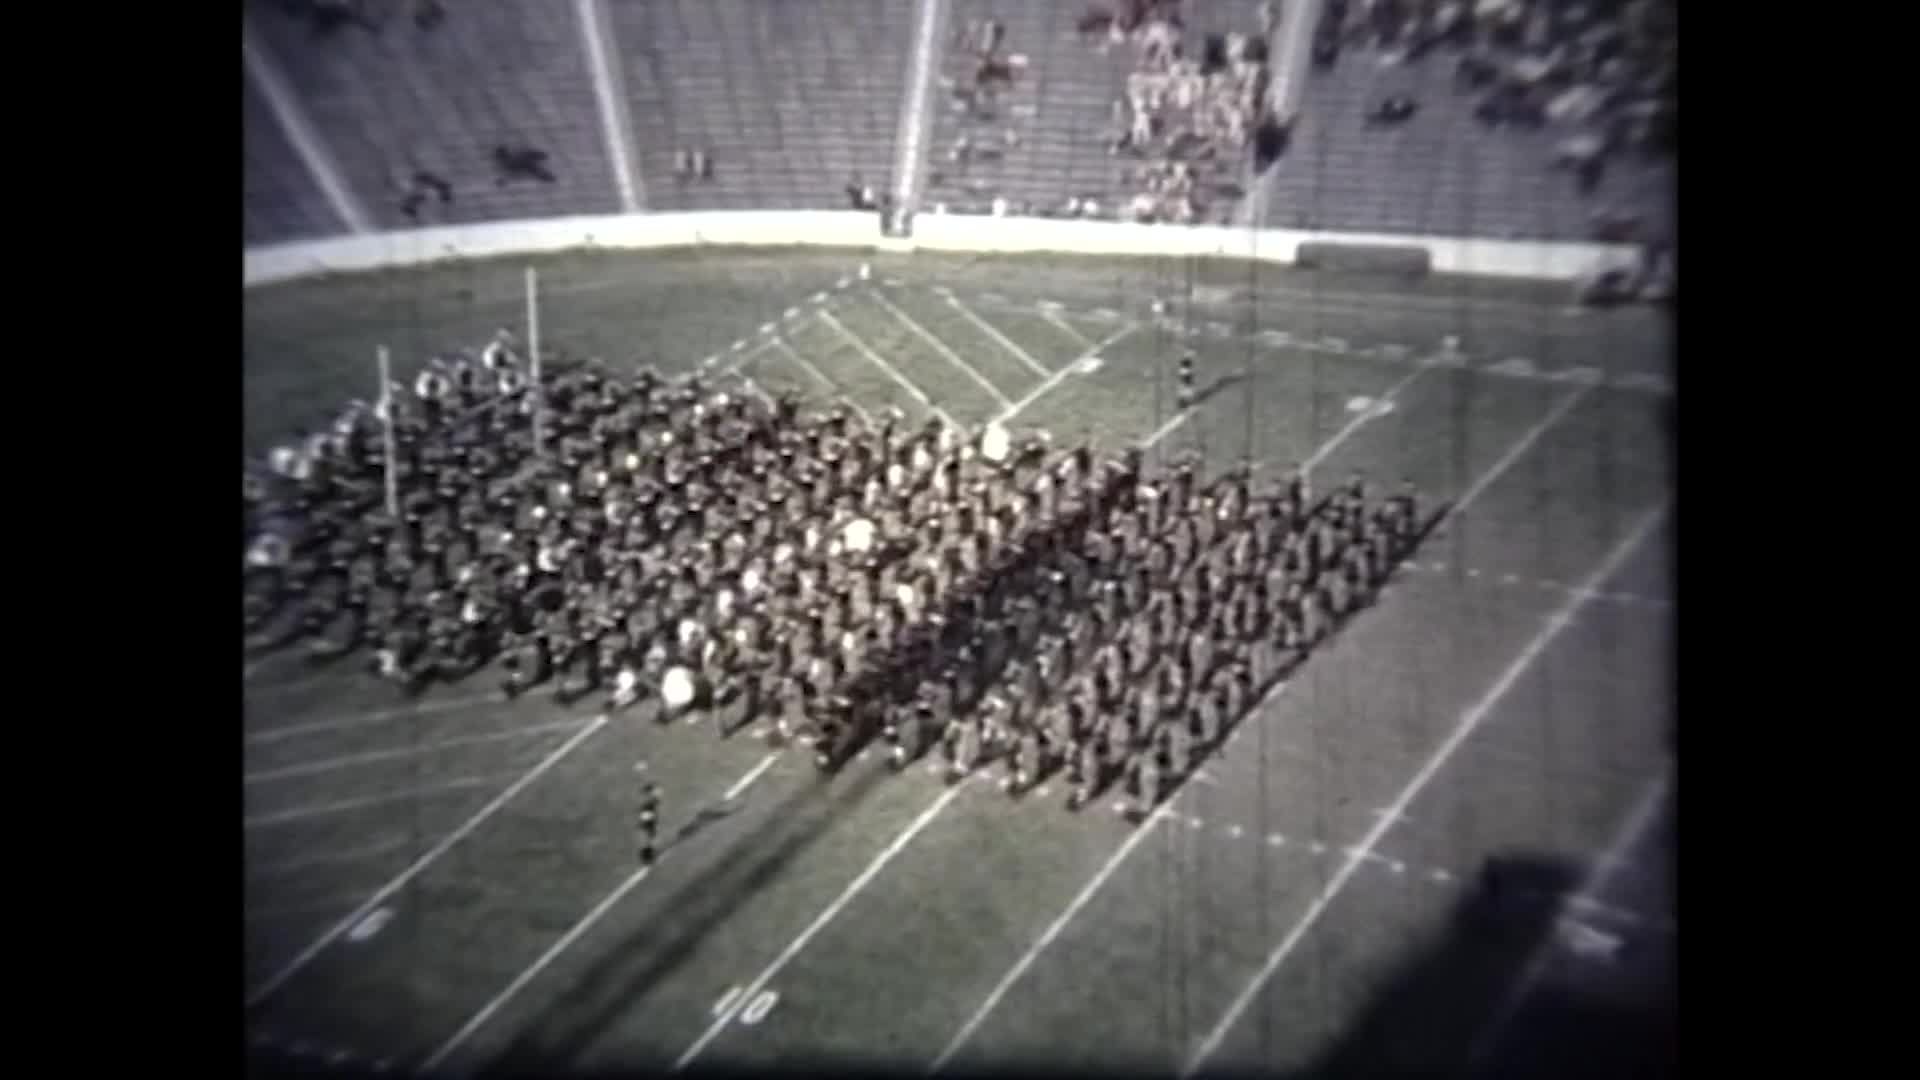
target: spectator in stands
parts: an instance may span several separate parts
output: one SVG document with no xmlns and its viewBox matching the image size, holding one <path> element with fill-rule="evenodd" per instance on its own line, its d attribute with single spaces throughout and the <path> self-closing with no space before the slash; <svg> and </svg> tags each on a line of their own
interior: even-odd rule
<svg viewBox="0 0 1920 1080">
<path fill-rule="evenodd" d="M 1367 124 L 1374 127 L 1396 127 L 1404 124 L 1414 116 L 1418 109 L 1418 104 L 1411 98 L 1404 95 L 1393 95 L 1383 99 L 1367 112 L 1365 119 Z"/>
<path fill-rule="evenodd" d="M 875 190 L 869 185 L 863 183 L 860 174 L 854 173 L 845 189 L 851 208 L 855 210 L 874 210 L 879 208 L 879 201 Z"/>
<path fill-rule="evenodd" d="M 684 147 L 675 152 L 675 181 L 682 185 L 694 182 L 710 182 L 713 178 L 713 169 L 711 157 L 704 149 Z"/>
<path fill-rule="evenodd" d="M 306 21 L 315 37 L 329 36 L 349 26 L 357 26 L 371 33 L 378 33 L 380 26 L 364 10 L 360 0 L 281 0 L 282 9 L 291 15 Z"/>
<path fill-rule="evenodd" d="M 421 211 L 430 198 L 435 198 L 443 209 L 454 201 L 452 184 L 438 174 L 426 169 L 416 169 L 411 178 L 410 185 L 400 204 L 401 213 L 411 221 L 418 223 Z"/>
<path fill-rule="evenodd" d="M 522 180 L 535 180 L 549 184 L 556 183 L 557 179 L 547 166 L 548 155 L 545 151 L 529 146 L 516 146 L 508 144 L 499 144 L 493 149 L 492 157 L 496 170 L 496 186 L 505 186 L 512 182 Z"/>
</svg>

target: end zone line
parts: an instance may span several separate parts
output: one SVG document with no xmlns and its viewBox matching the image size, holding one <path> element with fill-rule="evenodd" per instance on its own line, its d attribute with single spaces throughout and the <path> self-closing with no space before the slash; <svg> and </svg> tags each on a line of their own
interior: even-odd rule
<svg viewBox="0 0 1920 1080">
<path fill-rule="evenodd" d="M 1191 1077 L 1213 1054 L 1268 981 L 1351 880 L 1363 862 L 1418 795 L 1545 649 L 1557 638 L 1589 601 L 1578 595 L 1563 605 L 1500 675 L 1494 684 L 1464 713 L 1456 727 L 1426 761 L 1358 845 L 1350 849 L 1344 861 L 1198 1047 L 1180 1073 L 1181 1078 Z M 1596 591 L 1626 560 L 1667 513 L 1665 501 L 1645 515 L 1639 524 L 1622 539 L 1589 577 L 1585 586 Z"/>
<path fill-rule="evenodd" d="M 607 725 L 608 717 L 602 713 L 586 723 L 580 730 L 416 860 L 306 947 L 279 971 L 250 993 L 245 1002 L 245 1008 L 252 1008 L 270 996 L 312 962 L 322 952 L 383 903 L 429 867 L 455 845 L 497 813 L 518 794 Z"/>
<path fill-rule="evenodd" d="M 817 316 L 853 344 L 868 360 L 887 374 L 916 400 L 938 417 L 949 427 L 959 431 L 965 430 L 943 409 L 932 401 L 925 392 L 900 372 L 895 366 L 875 352 L 867 343 L 852 332 L 831 313 L 823 309 L 817 312 Z"/>
</svg>

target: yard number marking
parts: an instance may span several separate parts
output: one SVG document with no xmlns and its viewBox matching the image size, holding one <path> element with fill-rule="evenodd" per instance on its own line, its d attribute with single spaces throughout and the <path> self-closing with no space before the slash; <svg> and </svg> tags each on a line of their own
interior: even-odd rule
<svg viewBox="0 0 1920 1080">
<path fill-rule="evenodd" d="M 767 989 L 758 993 L 738 1014 L 739 1022 L 750 1027 L 762 1022 L 778 1003 L 780 995 L 777 991 Z M 737 985 L 730 988 L 713 1007 L 712 1014 L 716 1016 L 724 1016 L 743 991 L 742 987 Z"/>
</svg>

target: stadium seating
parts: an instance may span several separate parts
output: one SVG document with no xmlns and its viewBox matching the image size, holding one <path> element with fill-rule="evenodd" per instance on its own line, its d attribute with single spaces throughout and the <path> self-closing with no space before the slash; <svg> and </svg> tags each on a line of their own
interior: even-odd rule
<svg viewBox="0 0 1920 1080">
<path fill-rule="evenodd" d="M 556 215 L 618 212 L 618 202 L 572 4 L 463 0 L 439 26 L 423 30 L 404 17 L 405 8 L 382 9 L 390 16 L 375 30 L 349 25 L 321 35 L 307 22 L 270 3 L 251 7 L 251 21 L 334 155 L 339 169 L 377 227 L 398 229 L 415 225 L 399 208 L 417 170 L 428 170 L 452 183 L 454 199 L 445 206 L 431 200 L 421 216 L 424 222 L 473 222 Z M 498 183 L 490 154 L 500 144 L 528 145 L 546 152 L 555 181 Z"/>
<path fill-rule="evenodd" d="M 462 0 L 436 27 L 417 27 L 403 5 L 371 5 L 385 21 L 319 31 L 286 0 L 261 0 L 248 8 L 251 29 L 375 229 L 618 212 L 621 205 L 574 3 Z M 645 209 L 845 209 L 851 179 L 883 190 L 890 180 L 918 4 L 893 0 L 607 0 L 607 22 L 624 87 Z M 1445 45 L 1417 63 L 1386 63 L 1377 44 L 1349 42 L 1332 68 L 1315 70 L 1287 151 L 1242 209 L 1217 201 L 1206 217 L 1283 227 L 1532 240 L 1594 240 L 1596 215 L 1638 216 L 1662 236 L 1673 163 L 1619 152 L 1589 193 L 1553 161 L 1571 126 L 1491 130 L 1474 121 L 1475 96 L 1456 85 L 1456 54 Z M 1109 153 L 1113 103 L 1123 95 L 1136 50 L 1075 33 L 1087 0 L 951 0 L 950 36 L 937 44 L 925 207 L 981 214 L 1003 198 L 1008 213 L 1057 213 L 1070 198 L 1098 200 L 1098 217 L 1116 217 L 1138 187 L 1122 175 L 1137 161 Z M 251 77 L 243 79 L 243 240 L 249 247 L 338 234 L 345 229 Z M 970 25 L 990 17 L 1006 24 L 1002 53 L 1027 60 L 991 119 L 970 118 L 952 90 L 973 84 L 975 65 L 959 39 Z M 1188 4 L 1186 38 L 1258 26 L 1258 0 Z M 552 179 L 501 178 L 492 153 L 501 144 L 544 151 Z M 1390 93 L 1417 100 L 1419 114 L 1397 127 L 1368 125 L 1365 113 Z M 682 151 L 707 153 L 711 179 L 677 176 Z M 417 197 L 420 172 L 446 181 L 452 198 Z M 963 135 L 972 143 L 964 163 L 954 153 Z"/>
<path fill-rule="evenodd" d="M 1645 234 L 1668 236 L 1673 161 L 1632 154 L 1614 154 L 1593 191 L 1582 193 L 1569 171 L 1555 168 L 1555 147 L 1581 129 L 1573 124 L 1549 121 L 1541 130 L 1491 129 L 1474 119 L 1476 97 L 1455 82 L 1459 51 L 1445 44 L 1413 63 L 1399 62 L 1372 44 L 1343 47 L 1333 67 L 1315 69 L 1287 152 L 1269 178 L 1262 219 L 1268 226 L 1532 240 L 1593 240 L 1597 211 L 1640 216 Z M 1402 126 L 1369 127 L 1365 113 L 1390 95 L 1403 95 L 1418 103 L 1418 116 Z"/>
<path fill-rule="evenodd" d="M 1089 6 L 1082 0 L 954 0 L 951 25 L 956 37 L 976 22 L 994 18 L 1007 27 L 1002 53 L 1024 55 L 1028 62 L 991 122 L 970 119 L 964 106 L 954 102 L 953 90 L 971 85 L 975 66 L 961 42 L 949 40 L 939 76 L 927 205 L 943 204 L 952 212 L 986 212 L 998 197 L 1012 206 L 1050 212 L 1070 198 L 1095 199 L 1103 209 L 1099 217 L 1112 217 L 1136 189 L 1122 177 L 1134 160 L 1108 154 L 1112 104 L 1123 97 L 1136 52 L 1132 46 L 1097 47 L 1105 38 L 1079 36 L 1075 25 Z M 1196 41 L 1209 32 L 1255 31 L 1257 0 L 1232 0 L 1193 6 L 1186 16 L 1187 36 Z M 953 159 L 952 149 L 964 135 L 977 149 L 965 165 Z M 1018 145 L 1006 146 L 1005 131 L 1017 133 Z M 977 151 L 982 147 L 993 149 L 985 159 Z"/>
<path fill-rule="evenodd" d="M 611 23 L 623 58 L 631 118 L 649 208 L 665 210 L 846 208 L 845 188 L 854 172 L 878 187 L 890 174 L 914 20 L 914 5 L 896 0 L 814 0 L 767 3 L 762 0 L 631 0 L 610 4 Z M 683 183 L 675 178 L 675 154 L 682 149 L 706 150 L 714 164 L 711 182 Z"/>
<path fill-rule="evenodd" d="M 243 242 L 247 247 L 320 238 L 341 232 L 340 222 L 299 160 L 253 83 L 243 77 Z"/>
</svg>

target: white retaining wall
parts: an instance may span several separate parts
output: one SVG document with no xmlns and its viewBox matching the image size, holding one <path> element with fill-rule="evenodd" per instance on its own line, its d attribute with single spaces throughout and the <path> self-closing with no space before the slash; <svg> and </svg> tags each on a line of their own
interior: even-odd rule
<svg viewBox="0 0 1920 1080">
<path fill-rule="evenodd" d="M 1095 221 L 922 214 L 913 219 L 911 239 L 883 239 L 875 213 L 848 211 L 730 211 L 570 217 L 438 227 L 410 231 L 344 236 L 243 251 L 243 288 L 320 275 L 416 266 L 443 259 L 556 253 L 579 249 L 634 250 L 709 245 L 751 247 L 807 246 L 908 252 L 918 250 L 977 253 L 1043 253 L 1115 256 L 1225 256 L 1291 264 L 1303 242 L 1426 248 L 1435 273 L 1572 281 L 1602 265 L 1632 265 L 1637 249 L 1623 245 L 1480 240 L 1425 236 L 1246 229 L 1241 227 L 1148 225 Z"/>
</svg>

